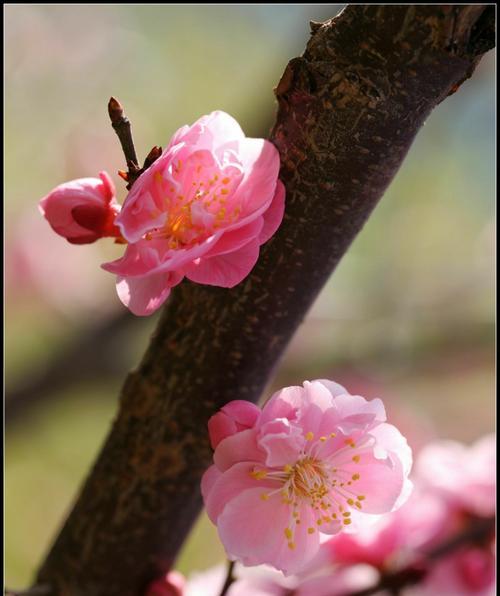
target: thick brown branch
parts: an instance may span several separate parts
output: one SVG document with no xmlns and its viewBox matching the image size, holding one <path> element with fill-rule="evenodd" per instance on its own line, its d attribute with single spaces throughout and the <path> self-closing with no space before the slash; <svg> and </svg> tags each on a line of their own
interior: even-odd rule
<svg viewBox="0 0 500 596">
<path fill-rule="evenodd" d="M 471 31 L 486 10 L 482 6 L 394 5 L 355 5 L 315 30 L 303 56 L 290 62 L 277 89 L 279 110 L 271 138 L 280 151 L 282 162 L 281 177 L 287 189 L 286 217 L 276 236 L 264 246 L 258 263 L 248 278 L 233 290 L 183 283 L 173 293 L 140 366 L 126 380 L 116 421 L 73 509 L 40 570 L 37 581 L 51 583 L 54 594 L 87 596 L 138 596 L 152 579 L 164 573 L 172 564 L 201 507 L 199 481 L 212 456 L 206 434 L 207 418 L 231 399 L 257 400 L 296 328 L 398 170 L 414 138 L 432 109 L 472 72 L 480 56 L 471 47 Z"/>
</svg>

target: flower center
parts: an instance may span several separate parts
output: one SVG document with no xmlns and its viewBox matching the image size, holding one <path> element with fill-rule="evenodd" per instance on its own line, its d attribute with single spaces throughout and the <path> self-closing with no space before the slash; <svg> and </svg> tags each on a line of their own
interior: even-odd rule
<svg viewBox="0 0 500 596">
<path fill-rule="evenodd" d="M 242 176 L 237 168 L 226 166 L 223 171 L 213 163 L 203 161 L 202 156 L 194 156 L 186 165 L 180 159 L 173 165 L 170 172 L 155 172 L 151 192 L 159 209 L 153 209 L 150 213 L 151 219 L 156 219 L 161 212 L 168 212 L 167 220 L 163 226 L 147 233 L 146 240 L 162 238 L 168 241 L 170 248 L 182 248 L 191 246 L 206 239 L 218 229 L 226 226 L 238 220 L 241 212 L 241 207 L 232 196 Z"/>
<path fill-rule="evenodd" d="M 328 483 L 328 475 L 320 461 L 310 457 L 306 457 L 296 462 L 295 466 L 287 466 L 284 471 L 290 473 L 285 484 L 284 490 L 290 492 L 290 498 L 293 498 L 293 496 L 310 499 L 312 505 L 314 505 L 324 497 L 329 492 Z"/>
<path fill-rule="evenodd" d="M 297 527 L 301 522 L 301 512 L 304 506 L 312 512 L 315 525 L 307 528 L 307 533 L 312 534 L 321 528 L 322 524 L 331 524 L 347 526 L 351 524 L 351 509 L 355 508 L 361 510 L 365 495 L 359 493 L 355 486 L 362 476 L 360 472 L 353 473 L 346 465 L 359 464 L 363 454 L 370 450 L 369 440 L 362 440 L 357 443 L 350 437 L 337 437 L 336 433 L 320 437 L 316 441 L 313 432 L 308 432 L 305 436 L 310 447 L 303 450 L 301 456 L 295 463 L 285 465 L 282 469 L 258 468 L 249 473 L 255 480 L 275 480 L 279 486 L 274 489 L 261 494 L 262 500 L 266 501 L 277 492 L 281 494 L 283 504 L 290 507 L 290 517 L 289 524 L 284 530 L 284 535 L 288 542 L 288 547 L 294 550 L 295 544 L 293 539 Z M 337 449 L 329 455 L 322 457 L 322 448 L 330 441 L 336 441 Z"/>
</svg>

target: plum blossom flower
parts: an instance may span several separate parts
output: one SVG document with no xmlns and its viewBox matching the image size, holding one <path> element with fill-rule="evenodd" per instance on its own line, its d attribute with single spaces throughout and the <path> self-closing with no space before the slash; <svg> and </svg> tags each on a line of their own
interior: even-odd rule
<svg viewBox="0 0 500 596">
<path fill-rule="evenodd" d="M 217 526 L 220 538 L 230 558 L 239 560 L 246 565 L 268 564 L 288 574 L 300 572 L 318 551 L 321 534 L 334 534 L 363 525 L 368 519 L 398 508 L 408 497 L 411 487 L 408 475 L 411 465 L 411 451 L 406 441 L 395 427 L 387 423 L 383 404 L 378 398 L 368 402 L 362 396 L 351 395 L 341 386 L 326 379 L 303 383 L 303 387 L 288 387 L 274 394 L 250 427 L 242 430 L 235 426 L 225 438 L 211 437 L 215 448 L 214 463 L 202 477 L 202 492 L 209 517 Z"/>
<path fill-rule="evenodd" d="M 314 573 L 325 581 L 345 570 L 360 565 L 369 565 L 378 575 L 413 568 L 422 572 L 419 584 L 408 592 L 417 596 L 433 596 L 437 594 L 452 594 L 456 596 L 488 595 L 493 593 L 495 564 L 492 540 L 487 538 L 484 544 L 463 544 L 438 557 L 431 555 L 468 528 L 475 527 L 481 516 L 488 517 L 493 516 L 495 491 L 494 478 L 495 441 L 492 435 L 483 438 L 470 448 L 452 441 L 439 441 L 429 445 L 421 452 L 416 462 L 415 489 L 406 503 L 397 511 L 381 518 L 373 525 L 362 528 L 355 534 L 340 534 L 323 543 L 318 553 L 308 566 L 307 573 Z"/>
<path fill-rule="evenodd" d="M 283 219 L 285 190 L 278 178 L 280 163 L 278 151 L 268 140 L 247 138 L 236 121 L 225 112 L 217 111 L 201 118 L 191 126 L 184 126 L 176 132 L 162 155 L 138 178 L 125 201 L 116 223 L 129 244 L 122 258 L 103 265 L 104 270 L 117 274 L 117 292 L 122 302 L 136 315 L 150 315 L 165 301 L 173 287 L 185 277 L 198 283 L 230 288 L 242 281 L 255 265 L 259 255 L 259 247 L 273 235 Z"/>
<path fill-rule="evenodd" d="M 98 178 L 84 178 L 75 180 L 59 185 L 40 201 L 39 206 L 41 212 L 56 233 L 66 238 L 72 244 L 85 244 L 92 243 L 103 237 L 120 237 L 120 231 L 114 224 L 115 219 L 120 210 L 120 205 L 116 202 L 114 185 L 107 172 L 101 172 Z"/>
<path fill-rule="evenodd" d="M 454 441 L 438 441 L 430 444 L 420 452 L 416 468 L 419 483 L 435 493 L 440 494 L 455 509 L 460 509 L 474 515 L 483 516 L 493 515 L 495 510 L 496 482 L 496 443 L 494 435 L 487 435 L 479 440 L 470 447 Z"/>
<path fill-rule="evenodd" d="M 440 498 L 446 507 L 446 524 L 439 537 L 442 541 L 487 519 L 493 519 L 495 514 L 496 478 L 496 443 L 494 435 L 487 435 L 469 447 L 453 441 L 442 441 L 431 444 L 422 451 L 417 461 L 416 472 L 417 481 L 428 493 Z M 458 596 L 486 596 L 494 593 L 495 574 L 494 531 L 482 543 L 466 545 L 435 563 L 418 593 L 427 596 L 449 593 Z"/>
</svg>

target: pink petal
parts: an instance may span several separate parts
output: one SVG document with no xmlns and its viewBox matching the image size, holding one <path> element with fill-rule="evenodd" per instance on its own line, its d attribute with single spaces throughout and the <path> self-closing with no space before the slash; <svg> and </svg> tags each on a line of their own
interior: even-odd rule
<svg viewBox="0 0 500 596">
<path fill-rule="evenodd" d="M 286 575 L 300 571 L 316 553 L 319 547 L 318 533 L 309 534 L 307 530 L 315 522 L 308 509 L 300 510 L 301 524 L 295 527 L 293 535 L 294 549 L 288 547 L 289 540 L 285 534 L 285 529 L 289 528 L 292 519 L 290 507 L 282 503 L 281 496 L 277 494 L 264 501 L 261 496 L 262 489 L 248 489 L 229 502 L 218 519 L 218 528 L 221 539 L 230 557 L 239 559 L 246 565 L 269 564 L 284 572 Z"/>
<path fill-rule="evenodd" d="M 259 216 L 243 226 L 223 232 L 219 240 L 213 244 L 211 249 L 206 253 L 205 258 L 221 255 L 233 252 L 242 248 L 254 239 L 258 238 L 264 223 L 263 217 Z"/>
<path fill-rule="evenodd" d="M 274 197 L 269 207 L 264 214 L 263 218 L 264 220 L 264 225 L 259 236 L 259 243 L 263 244 L 269 240 L 280 226 L 283 219 L 285 206 L 285 188 L 282 182 L 278 180 L 276 185 L 276 189 Z"/>
<path fill-rule="evenodd" d="M 226 405 L 217 413 L 209 419 L 208 424 L 209 435 L 212 447 L 215 449 L 221 440 L 237 432 L 253 427 L 260 414 L 260 409 L 250 402 L 242 400 L 234 400 Z"/>
<path fill-rule="evenodd" d="M 258 480 L 251 476 L 251 472 L 255 469 L 256 462 L 245 462 L 234 465 L 217 478 L 208 491 L 205 487 L 204 499 L 206 509 L 209 517 L 213 523 L 217 523 L 217 519 L 228 503 L 244 491 L 251 489 L 260 489 L 261 494 L 266 494 L 274 486 L 272 481 L 264 479 Z"/>
<path fill-rule="evenodd" d="M 238 429 L 235 421 L 221 411 L 211 417 L 208 422 L 208 427 L 210 442 L 213 449 L 215 449 L 222 440 L 237 433 Z"/>
<path fill-rule="evenodd" d="M 219 443 L 214 453 L 214 463 L 221 471 L 225 471 L 233 465 L 242 462 L 262 462 L 264 459 L 264 453 L 258 446 L 256 439 L 256 429 L 248 429 L 226 438 Z"/>
<path fill-rule="evenodd" d="M 232 418 L 238 423 L 246 426 L 250 428 L 254 426 L 261 412 L 259 407 L 251 402 L 244 400 L 234 400 L 223 406 L 222 411 Z"/>
<path fill-rule="evenodd" d="M 109 175 L 106 171 L 102 171 L 98 174 L 103 184 L 99 187 L 99 191 L 101 192 L 103 197 L 107 203 L 111 203 L 116 195 L 116 191 L 115 186 L 113 181 Z"/>
<path fill-rule="evenodd" d="M 349 392 L 341 385 L 333 381 L 325 379 L 317 379 L 316 381 L 322 384 L 329 390 L 333 398 L 339 395 L 349 394 Z"/>
<path fill-rule="evenodd" d="M 123 304 L 129 308 L 135 315 L 142 316 L 146 316 L 151 314 L 159 308 L 169 296 L 171 288 L 178 284 L 182 279 L 182 275 L 175 273 L 160 273 L 151 275 L 144 277 L 118 277 L 117 282 L 117 292 L 119 297 Z"/>
<path fill-rule="evenodd" d="M 350 475 L 359 474 L 360 477 L 351 488 L 355 495 L 362 495 L 366 498 L 362 502 L 362 512 L 376 514 L 387 513 L 393 510 L 404 486 L 405 476 L 401 462 L 395 457 L 389 457 L 383 460 L 377 459 L 370 453 L 362 453 L 359 462 L 345 465 L 341 468 Z M 335 458 L 331 461 L 335 465 Z"/>
<path fill-rule="evenodd" d="M 176 143 L 182 142 L 189 145 L 193 145 L 197 148 L 203 148 L 214 149 L 230 140 L 244 139 L 244 134 L 240 126 L 236 120 L 228 114 L 222 111 L 215 111 L 200 118 L 191 127 L 184 127 L 177 132 L 172 140 Z"/>
<path fill-rule="evenodd" d="M 403 467 L 404 472 L 407 476 L 411 469 L 413 461 L 411 448 L 409 446 L 405 437 L 401 434 L 397 428 L 390 424 L 384 423 L 369 431 L 370 435 L 376 437 L 378 445 L 388 452 L 396 455 L 401 462 Z"/>
<path fill-rule="evenodd" d="M 238 156 L 242 162 L 244 177 L 238 189 L 238 196 L 243 208 L 243 213 L 248 214 L 256 210 L 265 203 L 271 202 L 275 194 L 280 165 L 279 153 L 273 144 L 266 140 L 246 138 L 239 141 Z"/>
<path fill-rule="evenodd" d="M 264 405 L 259 423 L 261 425 L 278 418 L 286 418 L 290 420 L 295 420 L 299 409 L 302 404 L 303 387 L 298 386 L 290 386 L 282 389 L 274 393 L 268 401 Z"/>
<path fill-rule="evenodd" d="M 250 272 L 258 260 L 259 252 L 259 245 L 257 240 L 253 240 L 238 250 L 233 252 L 209 258 L 201 258 L 199 261 L 185 267 L 185 275 L 192 281 L 209 285 L 213 285 L 221 287 L 232 288 L 243 280 Z"/>
<path fill-rule="evenodd" d="M 291 426 L 287 418 L 271 421 L 260 427 L 258 444 L 267 452 L 266 465 L 273 467 L 280 467 L 288 464 L 293 465 L 299 457 L 305 442 L 305 439 L 300 428 L 296 426 Z"/>
<path fill-rule="evenodd" d="M 201 484 L 201 493 L 205 502 L 208 496 L 217 480 L 223 475 L 215 465 L 211 465 L 205 472 L 202 477 Z"/>
</svg>

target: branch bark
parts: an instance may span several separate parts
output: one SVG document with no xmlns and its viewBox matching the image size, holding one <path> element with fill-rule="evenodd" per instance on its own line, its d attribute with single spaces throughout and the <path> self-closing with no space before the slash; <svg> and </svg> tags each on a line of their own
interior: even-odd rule
<svg viewBox="0 0 500 596">
<path fill-rule="evenodd" d="M 270 137 L 280 151 L 282 162 L 281 178 L 288 189 L 285 219 L 276 236 L 263 249 L 257 266 L 245 281 L 232 290 L 182 283 L 170 298 L 140 366 L 128 376 L 122 391 L 119 411 L 110 433 L 74 507 L 39 572 L 37 582 L 51 584 L 54 595 L 139 596 L 150 581 L 170 568 L 201 507 L 199 480 L 212 459 L 206 431 L 207 418 L 231 399 L 258 400 L 289 340 L 323 286 L 396 173 L 417 132 L 433 108 L 470 76 L 490 42 L 485 42 L 488 14 L 495 7 L 422 5 L 348 6 L 339 16 L 322 25 L 312 24 L 313 33 L 304 54 L 290 62 L 276 90 L 279 106 L 276 123 Z"/>
</svg>

